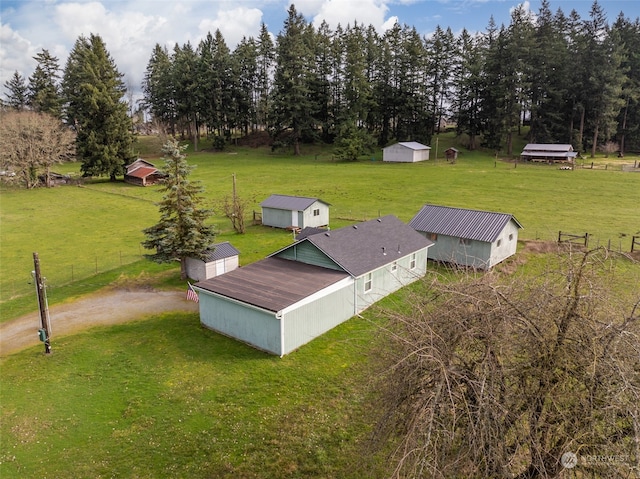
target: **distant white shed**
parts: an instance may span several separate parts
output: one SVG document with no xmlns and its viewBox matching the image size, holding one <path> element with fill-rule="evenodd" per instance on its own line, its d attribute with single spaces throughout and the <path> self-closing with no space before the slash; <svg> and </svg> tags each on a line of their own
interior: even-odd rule
<svg viewBox="0 0 640 479">
<path fill-rule="evenodd" d="M 417 162 L 424 161 L 429 159 L 430 147 L 417 142 L 400 142 L 383 148 L 383 161 L 390 162 Z"/>
</svg>

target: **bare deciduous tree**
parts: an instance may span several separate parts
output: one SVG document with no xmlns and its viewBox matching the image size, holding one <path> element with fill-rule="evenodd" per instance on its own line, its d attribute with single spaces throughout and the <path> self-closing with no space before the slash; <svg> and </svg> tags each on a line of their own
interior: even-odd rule
<svg viewBox="0 0 640 479">
<path fill-rule="evenodd" d="M 219 201 L 216 209 L 220 209 L 231 222 L 234 231 L 240 234 L 244 234 L 246 230 L 245 225 L 245 213 L 247 209 L 248 201 L 233 195 L 231 196 L 226 196 Z"/>
<path fill-rule="evenodd" d="M 614 153 L 620 150 L 618 143 L 612 141 L 608 141 L 602 145 L 601 148 L 602 150 L 605 154 L 605 158 L 608 158 L 611 153 Z"/>
<path fill-rule="evenodd" d="M 610 260 L 603 249 L 582 253 L 567 253 L 563 266 L 534 278 L 510 279 L 507 283 L 491 273 L 457 282 L 435 282 L 424 292 L 410 296 L 410 313 L 388 312 L 391 344 L 381 385 L 386 413 L 380 424 L 380 438 L 396 438 L 394 477 L 554 478 L 563 471 L 562 454 L 573 451 L 578 459 L 576 477 L 630 477 L 640 455 L 640 301 L 621 298 L 612 293 L 626 288 L 610 288 L 616 277 L 605 264 Z M 617 461 L 581 461 L 579 457 L 616 457 Z"/>
<path fill-rule="evenodd" d="M 48 178 L 51 165 L 64 162 L 72 159 L 75 152 L 74 133 L 57 118 L 49 114 L 30 111 L 16 112 L 12 111 L 0 113 L 0 164 L 3 168 L 12 169 L 23 181 L 27 188 L 32 188 L 38 184 L 38 171 L 44 169 Z"/>
</svg>

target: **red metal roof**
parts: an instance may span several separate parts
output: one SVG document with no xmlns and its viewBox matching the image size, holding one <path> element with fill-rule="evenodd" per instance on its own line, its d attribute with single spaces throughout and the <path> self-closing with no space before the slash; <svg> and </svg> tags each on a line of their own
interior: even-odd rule
<svg viewBox="0 0 640 479">
<path fill-rule="evenodd" d="M 134 177 L 143 179 L 159 171 L 155 168 L 147 167 L 139 167 L 132 171 L 126 174 L 129 176 L 133 176 Z"/>
</svg>

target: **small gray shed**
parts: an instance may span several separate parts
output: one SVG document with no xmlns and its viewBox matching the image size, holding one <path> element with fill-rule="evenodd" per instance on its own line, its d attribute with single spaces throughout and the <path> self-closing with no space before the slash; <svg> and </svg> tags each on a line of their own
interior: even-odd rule
<svg viewBox="0 0 640 479">
<path fill-rule="evenodd" d="M 430 147 L 417 142 L 400 142 L 383 148 L 383 161 L 388 162 L 411 162 L 409 163 L 424 161 L 429 159 Z"/>
<path fill-rule="evenodd" d="M 213 245 L 205 251 L 203 259 L 197 258 L 186 258 L 186 266 L 187 276 L 196 281 L 200 281 L 218 276 L 234 270 L 239 267 L 239 251 L 228 242 L 224 242 Z"/>
<path fill-rule="evenodd" d="M 512 255 L 516 252 L 518 233 L 522 226 L 513 215 L 509 214 L 442 206 L 426 204 L 408 224 L 435 244 L 429 250 L 429 258 L 435 260 L 478 269 L 488 269 Z"/>
<path fill-rule="evenodd" d="M 262 225 L 290 229 L 301 229 L 307 227 L 320 227 L 329 225 L 329 204 L 317 198 L 273 194 L 260 204 L 262 211 Z"/>
<path fill-rule="evenodd" d="M 427 264 L 427 250 L 432 243 L 394 216 L 388 216 L 335 230 L 310 234 L 264 259 L 222 276 L 199 282 L 194 287 L 199 294 L 200 320 L 203 326 L 235 338 L 267 352 L 282 356 L 295 350 L 355 315 L 380 299 L 425 275 Z"/>
</svg>

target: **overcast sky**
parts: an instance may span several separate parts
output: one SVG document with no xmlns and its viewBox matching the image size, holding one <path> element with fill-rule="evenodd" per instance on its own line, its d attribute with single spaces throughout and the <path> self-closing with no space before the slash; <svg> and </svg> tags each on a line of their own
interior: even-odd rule
<svg viewBox="0 0 640 479">
<path fill-rule="evenodd" d="M 464 28 L 472 32 L 485 30 L 492 15 L 498 25 L 509 23 L 510 11 L 521 3 L 534 13 L 538 12 L 541 1 L 495 0 L 300 0 L 293 2 L 286 0 L 105 0 L 97 1 L 75 0 L 0 0 L 0 81 L 2 96 L 6 95 L 5 82 L 17 71 L 27 79 L 37 64 L 32 57 L 45 48 L 58 59 L 62 69 L 78 36 L 93 33 L 101 36 L 119 71 L 125 75 L 125 80 L 132 89 L 138 90 L 153 48 L 156 44 L 165 45 L 171 50 L 176 43 L 182 45 L 189 41 L 195 47 L 207 33 L 219 29 L 232 50 L 243 36 L 257 37 L 262 22 L 274 36 L 281 32 L 289 4 L 294 3 L 298 12 L 317 26 L 324 18 L 333 29 L 339 24 L 346 25 L 355 21 L 365 25 L 373 25 L 381 33 L 396 22 L 413 26 L 423 35 L 430 35 L 438 24 L 445 30 L 449 26 L 456 35 Z M 599 0 L 611 24 L 621 12 L 634 21 L 640 15 L 640 0 Z M 593 0 L 550 0 L 551 10 L 555 12 L 559 7 L 566 14 L 575 9 L 582 18 L 587 18 Z"/>
</svg>

